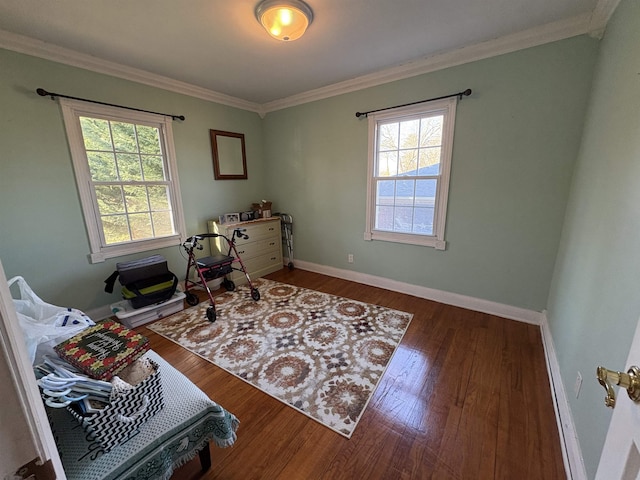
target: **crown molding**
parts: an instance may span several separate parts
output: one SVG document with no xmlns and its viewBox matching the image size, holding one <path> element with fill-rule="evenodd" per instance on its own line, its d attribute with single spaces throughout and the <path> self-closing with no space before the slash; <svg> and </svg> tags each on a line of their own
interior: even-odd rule
<svg viewBox="0 0 640 480">
<path fill-rule="evenodd" d="M 185 95 L 241 109 L 264 114 L 259 104 L 234 97 L 159 75 L 99 58 L 11 32 L 0 30 L 0 48 L 6 49 L 60 63 L 120 78 Z"/>
<path fill-rule="evenodd" d="M 477 44 L 464 47 L 448 52 L 442 53 L 359 77 L 263 104 L 263 108 L 266 113 L 371 87 L 431 72 L 536 46 L 588 33 L 592 20 L 592 13 L 587 13 L 564 20 L 551 23 Z"/>
<path fill-rule="evenodd" d="M 620 0 L 599 0 L 592 12 L 544 25 L 455 50 L 434 55 L 359 77 L 262 104 L 255 103 L 135 68 L 122 65 L 24 36 L 0 30 L 0 47 L 10 50 L 159 88 L 200 99 L 254 112 L 263 118 L 267 113 L 351 92 L 496 56 L 584 34 L 601 39 L 607 23 Z"/>
<path fill-rule="evenodd" d="M 598 1 L 592 13 L 589 29 L 589 35 L 595 38 L 601 39 L 604 34 L 606 26 L 611 16 L 619 4 L 620 0 L 598 0 Z"/>
</svg>

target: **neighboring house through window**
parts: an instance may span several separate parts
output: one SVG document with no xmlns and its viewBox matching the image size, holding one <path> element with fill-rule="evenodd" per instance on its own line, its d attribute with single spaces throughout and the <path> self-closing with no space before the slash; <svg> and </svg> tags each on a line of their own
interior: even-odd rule
<svg viewBox="0 0 640 480">
<path fill-rule="evenodd" d="M 70 100 L 60 99 L 62 109 L 91 249 L 91 261 L 95 263 L 110 258 L 179 244 L 185 231 L 170 117 Z"/>
<path fill-rule="evenodd" d="M 367 199 L 367 218 L 365 240 L 380 240 L 429 246 L 444 250 L 446 246 L 444 236 L 456 106 L 457 98 L 436 101 L 369 114 L 369 165 Z"/>
</svg>

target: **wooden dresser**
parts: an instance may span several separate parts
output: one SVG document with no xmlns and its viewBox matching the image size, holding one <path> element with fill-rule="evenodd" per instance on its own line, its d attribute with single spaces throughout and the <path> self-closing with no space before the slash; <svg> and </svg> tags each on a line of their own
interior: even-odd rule
<svg viewBox="0 0 640 480">
<path fill-rule="evenodd" d="M 280 217 L 273 217 L 229 224 L 222 224 L 212 220 L 208 222 L 208 229 L 210 233 L 222 234 L 231 239 L 234 229 L 239 228 L 244 230 L 243 234 L 248 235 L 248 239 L 236 238 L 236 247 L 238 252 L 251 279 L 260 277 L 276 271 L 283 267 L 282 252 L 282 239 Z M 228 243 L 223 238 L 211 238 L 210 245 L 212 254 L 218 253 L 227 254 L 228 250 Z M 238 285 L 246 283 L 246 278 L 242 272 L 234 271 L 228 277 Z"/>
</svg>

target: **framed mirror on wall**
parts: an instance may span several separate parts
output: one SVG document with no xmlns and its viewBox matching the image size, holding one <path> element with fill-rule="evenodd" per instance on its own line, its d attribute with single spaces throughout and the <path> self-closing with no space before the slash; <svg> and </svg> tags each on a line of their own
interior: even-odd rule
<svg viewBox="0 0 640 480">
<path fill-rule="evenodd" d="M 247 172 L 244 134 L 215 130 L 210 130 L 211 141 L 214 171 L 214 177 L 216 180 L 229 179 L 247 179 Z"/>
</svg>

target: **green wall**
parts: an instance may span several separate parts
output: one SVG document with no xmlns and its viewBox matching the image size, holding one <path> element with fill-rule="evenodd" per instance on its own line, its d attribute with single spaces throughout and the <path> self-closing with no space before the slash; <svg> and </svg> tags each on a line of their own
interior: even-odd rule
<svg viewBox="0 0 640 480">
<path fill-rule="evenodd" d="M 173 122 L 174 136 L 187 234 L 206 232 L 206 221 L 223 213 L 248 209 L 251 203 L 265 196 L 264 165 L 262 158 L 262 121 L 257 114 L 233 108 L 4 50 L 0 50 L 0 201 L 0 256 L 8 279 L 21 274 L 42 298 L 57 305 L 72 306 L 85 310 L 100 307 L 119 300 L 118 294 L 109 295 L 103 292 L 103 281 L 115 268 L 115 262 L 146 256 L 148 253 L 90 264 L 88 258 L 89 248 L 61 113 L 57 103 L 34 93 L 38 86 L 54 92 L 155 111 L 186 115 L 186 120 Z M 245 133 L 249 177 L 247 181 L 214 181 L 209 128 Z M 180 277 L 184 278 L 186 262 L 177 246 L 158 251 L 168 259 L 170 268 Z"/>
<path fill-rule="evenodd" d="M 539 311 L 545 309 L 574 164 L 578 150 L 598 41 L 582 36 L 274 112 L 266 116 L 264 129 L 266 173 L 274 208 L 293 214 L 295 253 L 300 260 L 341 268 Z M 367 163 L 367 119 L 356 119 L 355 112 L 401 104 L 460 91 L 470 87 L 474 93 L 458 103 L 446 230 L 447 250 L 376 241 L 364 242 Z M 347 253 L 354 254 L 355 264 L 347 264 Z"/>
<path fill-rule="evenodd" d="M 640 66 L 640 3 L 633 0 L 622 0 L 610 22 L 601 45 L 580 153 L 578 158 L 549 301 L 549 321 L 565 386 L 572 387 L 579 370 L 585 379 L 578 400 L 570 387 L 567 391 L 589 478 L 594 478 L 612 412 L 604 406 L 604 391 L 595 378 L 596 366 L 603 365 L 614 370 L 624 370 L 629 347 L 640 315 L 640 105 L 638 90 Z"/>
<path fill-rule="evenodd" d="M 294 215 L 295 259 L 355 271 L 538 311 L 545 309 L 575 159 L 578 149 L 598 41 L 582 36 L 269 113 L 263 120 L 256 114 L 0 49 L 0 105 L 1 176 L 0 181 L 0 254 L 8 277 L 22 274 L 37 292 L 50 302 L 91 310 L 119 299 L 102 291 L 102 282 L 122 258 L 92 265 L 87 260 L 88 244 L 61 115 L 56 102 L 36 96 L 36 88 L 152 110 L 186 115 L 186 122 L 173 122 L 181 187 L 188 233 L 204 232 L 207 220 L 225 212 L 242 210 L 263 197 L 273 201 L 273 209 Z M 458 104 L 445 250 L 375 241 L 364 242 L 367 157 L 367 120 L 355 118 L 355 111 L 379 108 L 458 91 L 471 87 L 475 93 Z M 208 130 L 212 128 L 246 133 L 249 181 L 213 181 Z M 159 251 L 169 259 L 170 268 L 183 277 L 186 263 L 177 247 Z M 355 264 L 347 264 L 347 253 L 354 254 Z"/>
</svg>

